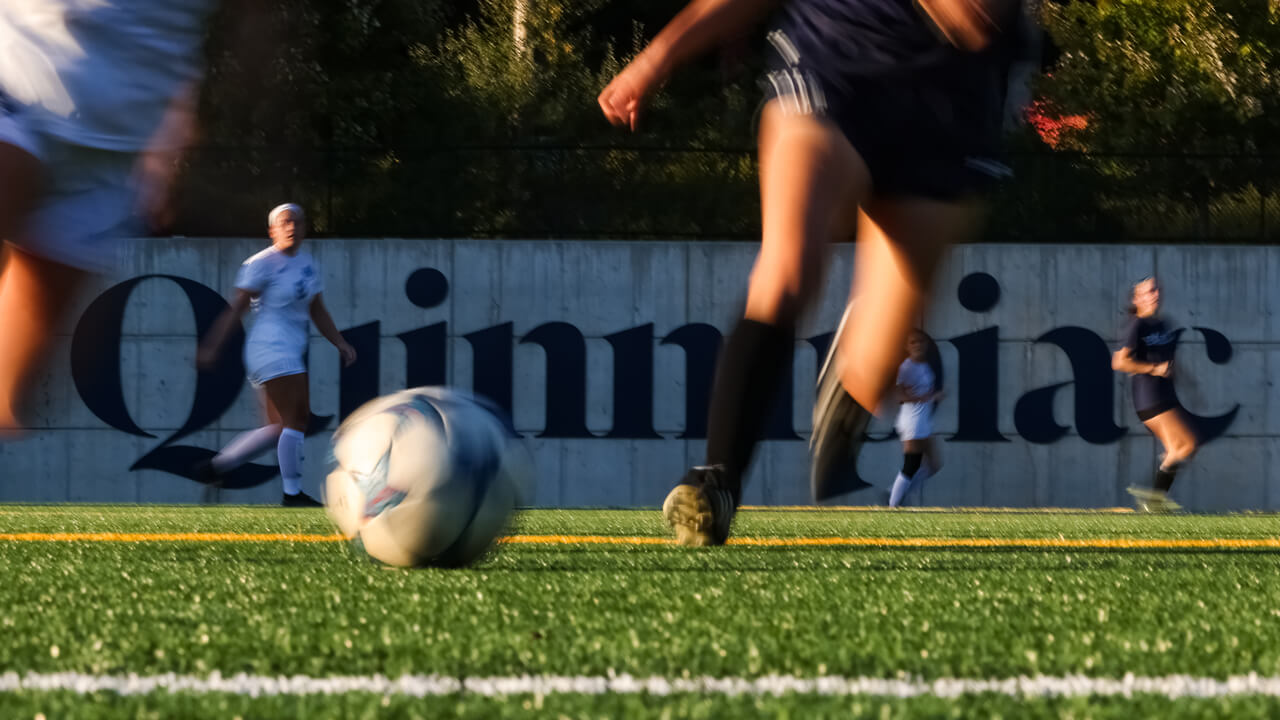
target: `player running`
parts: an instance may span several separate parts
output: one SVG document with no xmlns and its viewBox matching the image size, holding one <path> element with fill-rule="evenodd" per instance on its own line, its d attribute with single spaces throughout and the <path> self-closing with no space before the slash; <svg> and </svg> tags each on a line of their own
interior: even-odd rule
<svg viewBox="0 0 1280 720">
<path fill-rule="evenodd" d="M 1158 314 L 1160 305 L 1160 289 L 1154 277 L 1148 277 L 1134 284 L 1130 311 L 1134 316 L 1125 332 L 1123 346 L 1112 355 L 1112 369 L 1131 375 L 1134 406 L 1138 417 L 1163 446 L 1164 453 L 1149 488 L 1133 486 L 1127 488 L 1140 510 L 1152 512 L 1173 512 L 1181 507 L 1167 496 L 1177 472 L 1196 453 L 1198 441 L 1179 405 L 1172 383 L 1173 363 L 1177 335 Z"/>
<path fill-rule="evenodd" d="M 140 209 L 157 219 L 165 215 L 177 154 L 191 141 L 194 98 L 207 20 L 219 3 L 215 0 L 122 0 L 113 3 L 82 0 L 30 0 L 0 3 L 0 239 L 5 242 L 0 277 L 0 427 L 0 436 L 18 432 L 22 392 L 47 355 L 53 329 L 63 321 L 90 273 L 114 270 L 118 253 L 117 239 L 135 230 L 134 212 Z"/>
<path fill-rule="evenodd" d="M 248 461 L 274 444 L 277 452 L 283 487 L 282 504 L 287 507 L 313 507 L 321 505 L 301 489 L 304 436 L 310 416 L 308 377 L 305 358 L 309 343 L 309 323 L 313 321 L 322 335 L 338 349 L 344 368 L 355 362 L 356 351 L 340 334 L 322 300 L 323 282 L 319 267 L 310 253 L 303 249 L 305 219 L 301 207 L 288 202 L 273 209 L 267 219 L 272 246 L 245 260 L 235 280 L 236 293 L 229 307 L 215 322 L 198 351 L 197 362 L 203 367 L 212 367 L 227 337 L 251 307 L 257 317 L 244 344 L 244 363 L 251 383 L 258 389 L 267 424 L 234 438 L 223 450 L 197 470 L 196 479 L 208 482 Z"/>
<path fill-rule="evenodd" d="M 821 290 L 831 242 L 855 233 L 858 240 L 852 307 L 834 341 L 815 405 L 811 486 L 819 501 L 866 486 L 856 475 L 856 460 L 870 414 L 891 391 L 907 335 L 922 310 L 939 258 L 948 246 L 971 236 L 979 221 L 978 192 L 1008 169 L 993 159 L 1001 128 L 1011 33 L 1019 3 L 988 0 L 788 0 L 772 16 L 758 149 L 763 241 L 750 277 L 745 313 L 723 343 L 710 402 L 705 465 L 691 469 L 667 497 L 662 512 L 681 545 L 723 545 L 741 497 L 742 482 L 781 377 L 790 370 L 797 320 Z M 764 0 L 694 0 L 601 92 L 598 102 L 609 122 L 634 129 L 645 104 L 678 66 L 727 39 L 741 36 L 769 14 L 775 3 Z"/>
<path fill-rule="evenodd" d="M 940 375 L 935 371 L 936 347 L 931 338 L 920 329 L 910 331 L 907 342 L 907 358 L 899 367 L 896 390 L 901 403 L 895 427 L 903 446 L 903 467 L 896 477 L 891 490 L 889 502 L 890 507 L 898 507 L 911 487 L 920 487 L 927 478 L 937 473 L 942 467 L 940 454 L 933 436 L 933 417 L 936 406 L 943 396 Z"/>
</svg>

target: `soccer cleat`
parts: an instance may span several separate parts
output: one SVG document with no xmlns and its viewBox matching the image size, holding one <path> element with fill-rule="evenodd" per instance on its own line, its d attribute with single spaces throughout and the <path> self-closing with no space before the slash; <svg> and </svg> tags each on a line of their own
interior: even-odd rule
<svg viewBox="0 0 1280 720">
<path fill-rule="evenodd" d="M 198 462 L 193 465 L 190 471 L 190 475 L 191 479 L 204 485 L 221 485 L 221 476 L 215 469 L 210 459 L 206 459 Z"/>
<path fill-rule="evenodd" d="M 811 488 L 815 501 L 821 501 L 872 486 L 858 477 L 856 463 L 863 441 L 863 436 L 872 416 L 853 399 L 844 388 L 840 379 L 842 364 L 839 357 L 840 338 L 848 320 L 852 304 L 847 307 L 833 338 L 819 375 L 813 415 L 813 431 L 809 443 L 812 457 L 811 472 Z"/>
<path fill-rule="evenodd" d="M 723 545 L 727 540 L 737 504 L 733 492 L 723 487 L 723 465 L 692 467 L 665 499 L 662 510 L 664 518 L 674 533 L 677 545 L 700 546 Z"/>
<path fill-rule="evenodd" d="M 293 508 L 314 508 L 323 507 L 323 504 L 303 492 L 293 494 L 286 493 L 282 494 L 282 506 Z"/>
<path fill-rule="evenodd" d="M 1182 510 L 1181 505 L 1169 498 L 1166 492 L 1155 489 L 1132 486 L 1126 489 L 1134 498 L 1136 508 L 1141 512 L 1160 514 L 1174 513 Z"/>
</svg>

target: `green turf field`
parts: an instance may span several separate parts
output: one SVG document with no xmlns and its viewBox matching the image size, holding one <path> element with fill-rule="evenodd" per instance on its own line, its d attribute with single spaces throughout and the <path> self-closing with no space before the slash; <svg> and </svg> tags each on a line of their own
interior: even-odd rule
<svg viewBox="0 0 1280 720">
<path fill-rule="evenodd" d="M 655 511 L 534 511 L 521 514 L 514 530 L 525 542 L 507 544 L 478 567 L 459 571 L 381 569 L 325 537 L 333 532 L 322 511 L 224 507 L 0 506 L 0 685 L 22 686 L 0 694 L 0 718 L 67 717 L 708 717 L 1274 717 L 1280 714 L 1280 696 L 1242 691 L 1211 698 L 1178 697 L 1179 690 L 1090 695 L 1090 680 L 1107 679 L 1190 677 L 1201 683 L 1254 673 L 1269 682 L 1280 674 L 1280 516 L 1156 516 L 1110 513 L 1069 514 L 816 511 L 744 511 L 734 528 L 748 544 L 698 551 L 643 541 L 664 535 Z M 95 679 L 169 674 L 200 680 L 242 674 L 265 683 L 284 675 L 311 679 L 425 676 L 441 687 L 425 696 L 343 688 L 279 694 L 231 688 L 125 694 L 92 688 Z M 1054 695 L 966 691 L 953 697 L 933 691 L 944 682 L 1020 678 L 1081 676 L 1085 689 Z M 845 681 L 902 681 L 912 697 L 814 689 L 817 677 Z M 568 678 L 585 685 L 504 692 L 496 681 L 524 676 Z M 598 693 L 598 685 L 625 676 L 671 684 L 670 689 Z M 812 683 L 807 689 L 771 694 L 773 675 Z M 167 533 L 229 533 L 221 540 L 172 540 Z M 710 686 L 681 690 L 680 684 L 709 678 Z M 233 536 L 280 534 L 251 542 Z"/>
</svg>

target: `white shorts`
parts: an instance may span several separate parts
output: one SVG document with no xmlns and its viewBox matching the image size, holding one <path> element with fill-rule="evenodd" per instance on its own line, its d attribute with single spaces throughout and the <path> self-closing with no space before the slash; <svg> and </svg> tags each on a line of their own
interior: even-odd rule
<svg viewBox="0 0 1280 720">
<path fill-rule="evenodd" d="M 926 405 L 922 404 L 904 404 L 900 410 L 895 426 L 899 439 L 903 441 L 912 440 L 927 439 L 933 434 L 932 411 L 929 407 L 918 408 L 911 405 Z"/>
<path fill-rule="evenodd" d="M 43 162 L 45 183 L 37 206 L 12 242 L 28 252 L 71 267 L 105 274 L 117 270 L 122 264 L 123 238 L 138 231 L 140 224 L 136 215 L 137 192 L 133 174 L 137 158 L 136 153 L 104 150 L 69 144 L 41 133 L 25 124 L 21 112 L 7 113 L 0 97 L 0 142 L 22 148 Z"/>
<path fill-rule="evenodd" d="M 244 362 L 248 379 L 254 387 L 259 387 L 269 380 L 291 375 L 305 374 L 307 369 L 301 352 L 293 352 L 275 347 L 264 347 L 246 343 L 244 350 Z"/>
</svg>

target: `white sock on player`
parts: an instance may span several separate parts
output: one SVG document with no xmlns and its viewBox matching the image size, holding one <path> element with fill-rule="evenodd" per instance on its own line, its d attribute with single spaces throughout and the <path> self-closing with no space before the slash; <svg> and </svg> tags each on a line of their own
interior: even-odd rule
<svg viewBox="0 0 1280 720">
<path fill-rule="evenodd" d="M 298 494 L 301 490 L 304 437 L 303 432 L 290 428 L 286 428 L 281 431 L 277 447 L 278 458 L 284 493 L 290 495 Z"/>
<path fill-rule="evenodd" d="M 912 479 L 907 477 L 900 471 L 896 477 L 890 493 L 889 506 L 895 508 L 899 506 L 903 498 L 911 487 L 912 483 Z"/>
<path fill-rule="evenodd" d="M 282 428 L 280 424 L 272 424 L 239 434 L 218 453 L 211 461 L 214 470 L 219 473 L 228 472 L 244 464 L 273 445 L 277 444 Z"/>
</svg>

